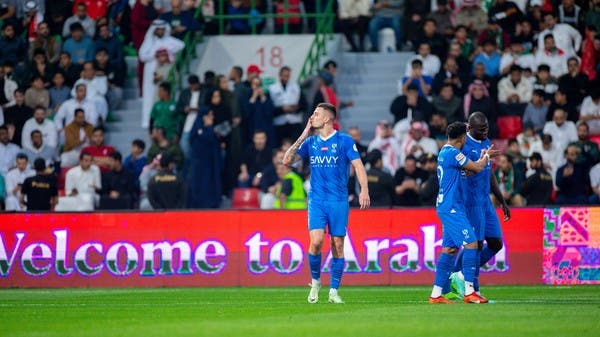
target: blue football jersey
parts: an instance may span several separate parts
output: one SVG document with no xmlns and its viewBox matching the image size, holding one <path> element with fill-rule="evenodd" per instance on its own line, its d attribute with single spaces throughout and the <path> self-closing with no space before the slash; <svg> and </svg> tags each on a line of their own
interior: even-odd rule
<svg viewBox="0 0 600 337">
<path fill-rule="evenodd" d="M 438 156 L 438 161 L 437 172 L 439 184 L 439 190 L 437 198 L 436 207 L 438 212 L 450 212 L 457 208 L 464 209 L 464 205 L 462 204 L 461 191 L 459 186 L 462 182 L 461 173 L 462 169 L 467 163 L 470 160 L 456 148 L 446 143 L 441 149 Z"/>
<path fill-rule="evenodd" d="M 478 173 L 472 174 L 467 177 L 464 173 L 462 177 L 466 180 L 464 184 L 461 184 L 463 199 L 466 204 L 476 204 L 480 202 L 489 200 L 490 190 L 490 183 L 492 162 L 488 160 L 488 163 L 484 169 Z M 480 158 L 483 150 L 489 149 L 491 145 L 491 141 L 487 139 L 480 141 L 473 138 L 467 133 L 466 142 L 462 149 L 462 153 L 469 159 L 475 162 Z"/>
<path fill-rule="evenodd" d="M 311 171 L 310 181 L 311 187 L 309 198 L 314 201 L 348 201 L 348 190 L 347 185 L 351 161 L 361 158 L 353 139 L 349 135 L 336 131 L 326 139 L 322 139 L 320 135 L 314 135 L 306 139 L 298 149 L 298 153 L 304 160 L 309 162 Z"/>
</svg>

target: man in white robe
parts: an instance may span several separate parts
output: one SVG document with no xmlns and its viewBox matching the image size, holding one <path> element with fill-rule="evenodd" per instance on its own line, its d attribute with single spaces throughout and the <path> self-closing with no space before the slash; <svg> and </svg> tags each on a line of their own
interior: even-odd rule
<svg viewBox="0 0 600 337">
<path fill-rule="evenodd" d="M 27 208 L 22 207 L 19 201 L 21 193 L 21 187 L 25 179 L 35 175 L 35 171 L 33 171 L 28 163 L 28 159 L 26 155 L 20 153 L 17 156 L 16 163 L 16 167 L 11 170 L 6 174 L 5 179 L 6 192 L 5 201 L 6 211 L 23 211 Z"/>
<path fill-rule="evenodd" d="M 92 102 L 99 116 L 105 121 L 108 114 L 108 106 L 106 98 L 106 95 L 108 91 L 108 81 L 106 76 L 97 76 L 93 62 L 85 62 L 83 66 L 82 74 L 81 78 L 76 81 L 71 91 L 71 96 L 76 98 L 76 87 L 80 84 L 86 84 L 86 98 Z"/>
<path fill-rule="evenodd" d="M 79 165 L 70 169 L 66 174 L 65 187 L 65 192 L 67 196 L 58 198 L 60 199 L 55 209 L 57 211 L 92 211 L 99 200 L 99 196 L 95 192 L 101 188 L 101 177 L 99 168 L 92 164 L 92 156 L 88 153 L 83 152 L 80 156 Z"/>
<path fill-rule="evenodd" d="M 141 123 L 143 128 L 148 128 L 150 121 L 150 113 L 154 102 L 154 98 L 156 94 L 156 86 L 154 82 L 154 73 L 157 67 L 156 52 L 160 49 L 166 49 L 171 55 L 175 55 L 185 47 L 184 43 L 180 40 L 170 36 L 170 27 L 164 20 L 155 20 L 147 32 L 139 51 L 139 60 L 144 63 L 143 83 L 142 94 L 142 119 Z"/>
</svg>

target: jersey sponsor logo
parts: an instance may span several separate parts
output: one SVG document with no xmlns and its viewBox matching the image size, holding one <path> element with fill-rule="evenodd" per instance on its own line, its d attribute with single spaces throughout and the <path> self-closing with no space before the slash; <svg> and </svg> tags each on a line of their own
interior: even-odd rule
<svg viewBox="0 0 600 337">
<path fill-rule="evenodd" d="M 323 167 L 328 167 L 337 166 L 337 162 L 339 158 L 339 156 L 311 156 L 310 158 L 310 162 L 312 166 Z"/>
</svg>

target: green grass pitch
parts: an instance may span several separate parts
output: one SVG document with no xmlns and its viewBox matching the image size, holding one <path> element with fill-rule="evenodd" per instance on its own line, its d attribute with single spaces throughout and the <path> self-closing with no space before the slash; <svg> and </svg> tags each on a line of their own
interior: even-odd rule
<svg viewBox="0 0 600 337">
<path fill-rule="evenodd" d="M 486 286 L 483 292 L 496 303 L 484 305 L 431 305 L 427 303 L 430 287 L 342 287 L 339 292 L 347 303 L 342 305 L 327 304 L 327 288 L 320 290 L 321 303 L 311 305 L 306 302 L 309 287 L 271 288 L 196 288 L 174 289 L 106 289 L 26 290 L 18 289 L 0 290 L 0 336 L 158 336 L 165 337 L 188 336 L 392 336 L 570 336 L 600 336 L 600 286 L 558 287 L 532 286 Z"/>
</svg>

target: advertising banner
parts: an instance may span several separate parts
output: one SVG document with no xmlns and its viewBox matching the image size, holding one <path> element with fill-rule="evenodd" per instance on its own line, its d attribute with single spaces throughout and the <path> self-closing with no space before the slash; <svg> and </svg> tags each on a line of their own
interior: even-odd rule
<svg viewBox="0 0 600 337">
<path fill-rule="evenodd" d="M 219 286 L 273 286 L 306 285 L 310 278 L 306 258 L 308 243 L 306 211 L 198 211 L 191 212 L 117 213 L 90 213 L 0 214 L 0 287 L 100 287 Z M 349 228 L 345 248 L 346 264 L 343 285 L 406 285 L 429 284 L 433 281 L 436 259 L 441 247 L 441 226 L 433 209 L 351 211 Z M 539 284 L 542 280 L 543 209 L 515 209 L 511 220 L 503 224 L 504 248 L 484 269 L 481 282 L 489 284 Z M 328 284 L 331 255 L 326 241 L 323 254 L 323 281 Z"/>
</svg>

